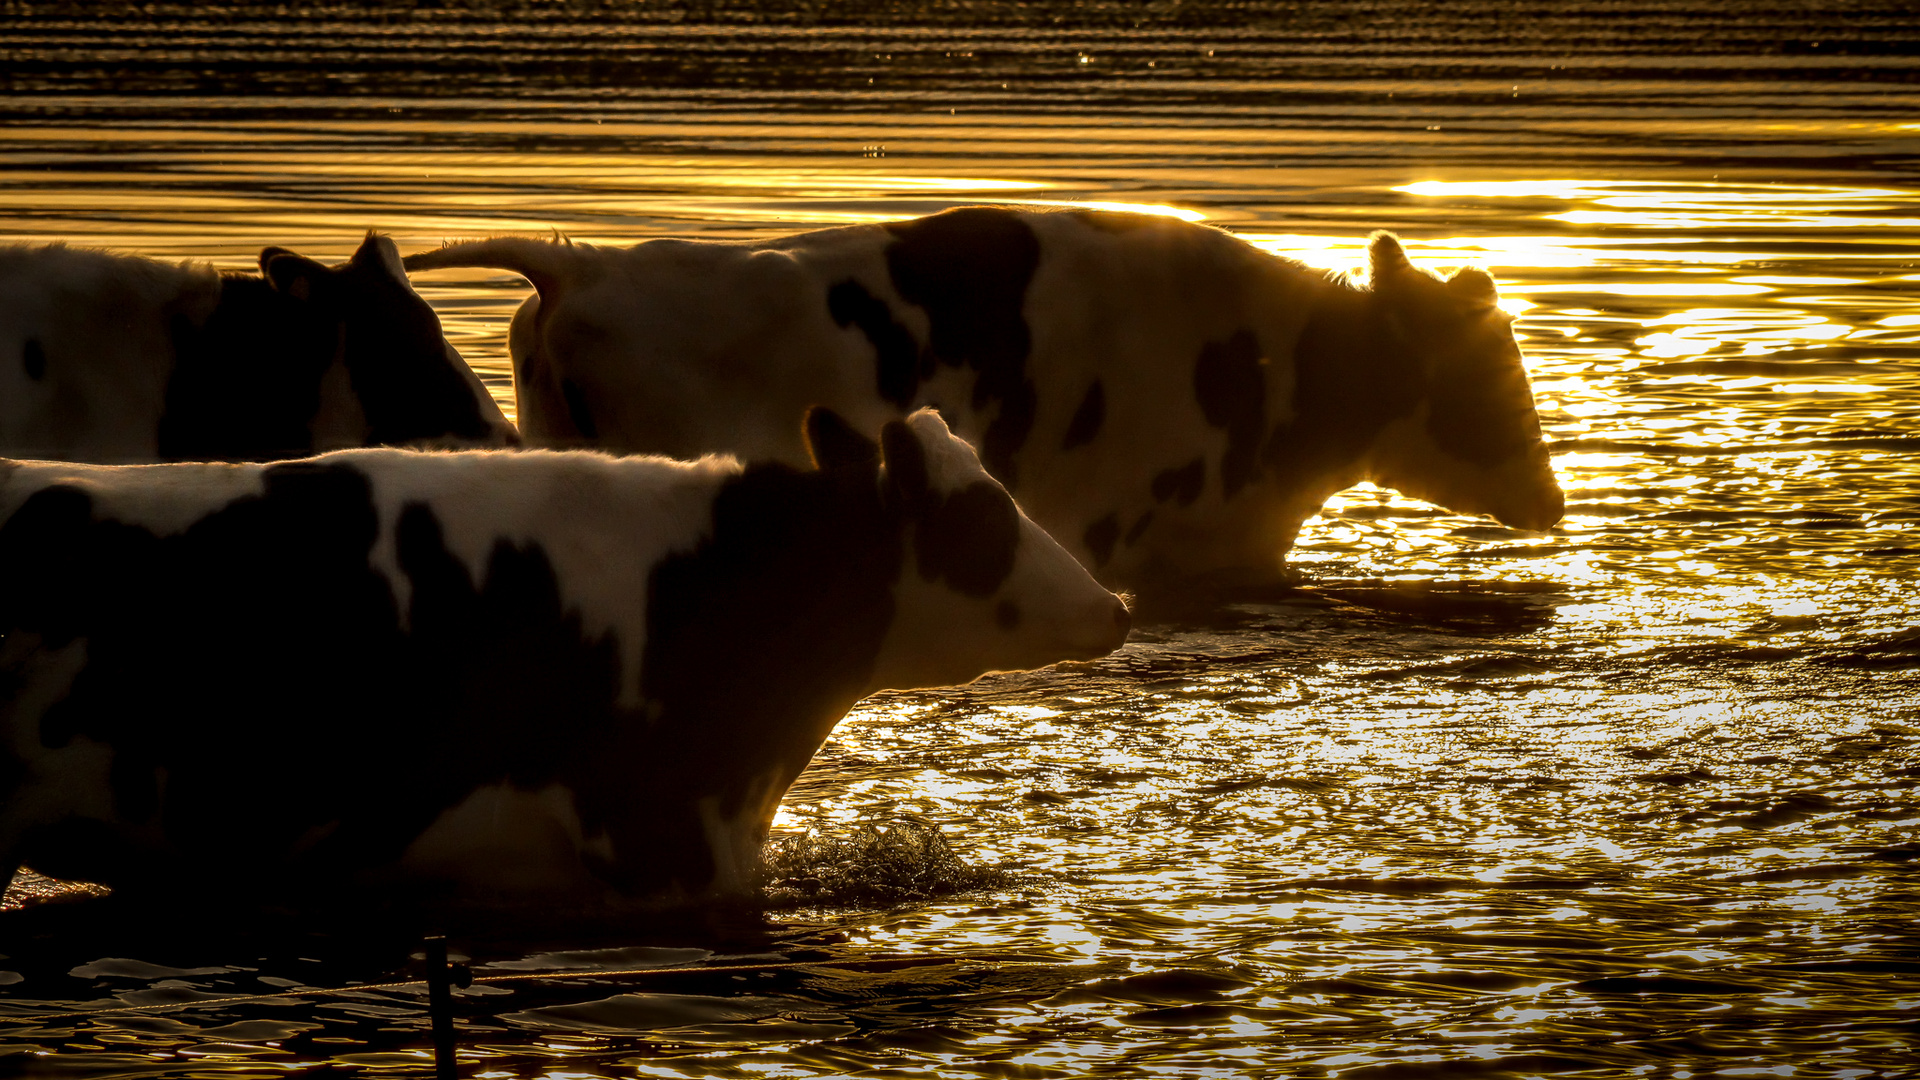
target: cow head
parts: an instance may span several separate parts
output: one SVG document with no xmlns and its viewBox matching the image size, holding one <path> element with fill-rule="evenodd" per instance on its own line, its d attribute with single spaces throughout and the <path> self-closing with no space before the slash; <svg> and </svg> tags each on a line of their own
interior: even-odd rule
<svg viewBox="0 0 1920 1080">
<path fill-rule="evenodd" d="M 1392 234 L 1377 233 L 1370 244 L 1370 279 L 1388 348 L 1410 359 L 1424 390 L 1415 409 L 1383 427 L 1367 453 L 1368 478 L 1374 482 L 1460 512 L 1486 514 L 1515 529 L 1547 530 L 1560 520 L 1565 505 L 1537 419 L 1530 385 L 1508 317 L 1498 306 L 1494 280 L 1483 270 L 1468 267 L 1443 280 L 1413 267 Z"/>
<path fill-rule="evenodd" d="M 1029 669 L 1068 659 L 1092 659 L 1117 649 L 1125 640 L 1131 619 L 1121 600 L 1097 583 L 1071 555 L 1023 514 L 1004 488 L 986 472 L 973 448 L 952 434 L 938 414 L 929 408 L 884 425 L 878 447 L 827 409 L 814 409 L 807 417 L 807 439 L 820 468 L 878 467 L 882 497 L 904 525 L 908 554 L 894 589 L 895 612 L 875 664 L 869 691 L 964 683 L 988 672 Z"/>
<path fill-rule="evenodd" d="M 333 268 L 279 247 L 264 248 L 259 259 L 263 274 L 277 291 L 311 306 L 318 317 L 338 327 L 341 349 L 337 362 L 345 385 L 323 388 L 321 411 L 313 423 L 320 447 L 377 444 L 393 445 L 431 441 L 463 445 L 513 445 L 519 438 L 481 382 L 444 337 L 436 314 L 411 286 L 392 240 L 370 232 L 348 262 Z"/>
</svg>

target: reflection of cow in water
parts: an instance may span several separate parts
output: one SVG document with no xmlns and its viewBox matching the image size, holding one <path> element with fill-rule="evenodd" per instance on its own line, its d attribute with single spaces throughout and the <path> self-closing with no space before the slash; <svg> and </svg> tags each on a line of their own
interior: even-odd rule
<svg viewBox="0 0 1920 1080">
<path fill-rule="evenodd" d="M 625 250 L 497 238 L 410 256 L 409 268 L 504 267 L 528 277 L 539 291 L 516 314 L 511 333 L 521 428 L 530 442 L 688 455 L 717 450 L 803 461 L 794 421 L 809 404 L 825 401 L 864 431 L 917 406 L 935 405 L 1032 516 L 1111 586 L 1138 586 L 1223 571 L 1275 571 L 1301 525 L 1333 493 L 1364 480 L 1526 530 L 1552 527 L 1563 509 L 1517 347 L 1488 274 L 1470 268 L 1444 281 L 1414 268 L 1390 234 L 1373 239 L 1369 288 L 1359 288 L 1262 251 L 1217 229 L 1144 215 L 967 208 L 908 222 L 827 230 L 752 244 L 651 241 Z"/>
<path fill-rule="evenodd" d="M 260 253 L 261 274 L 229 273 L 57 245 L 0 247 L 0 457 L 111 462 L 282 459 L 346 447 L 426 441 L 497 447 L 519 439 L 486 390 L 444 338 L 436 314 L 410 286 L 391 240 L 371 233 L 348 262 L 333 268 L 275 246 Z"/>
<path fill-rule="evenodd" d="M 291 886 L 293 898 L 373 885 L 560 915 L 616 911 L 633 902 L 739 892 L 748 881 L 779 798 L 849 707 L 871 691 L 964 682 L 984 673 L 1103 656 L 1126 638 L 1127 609 L 1028 519 L 930 410 L 886 425 L 878 446 L 823 410 L 806 423 L 819 468 L 573 453 L 349 451 L 275 465 L 108 466 L 0 461 L 0 883 L 21 862 L 45 873 L 127 887 L 254 890 Z"/>
</svg>

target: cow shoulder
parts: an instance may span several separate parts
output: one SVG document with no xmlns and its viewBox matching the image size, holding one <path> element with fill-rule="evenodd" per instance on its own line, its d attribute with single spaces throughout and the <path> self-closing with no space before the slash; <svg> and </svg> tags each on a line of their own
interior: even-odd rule
<svg viewBox="0 0 1920 1080">
<path fill-rule="evenodd" d="M 644 610 L 653 566 L 670 553 L 692 547 L 708 530 L 714 488 L 740 469 L 731 458 L 714 457 L 688 462 L 642 456 L 618 457 L 592 451 L 523 451 L 404 453 L 363 449 L 320 458 L 360 463 L 372 475 L 382 533 L 372 558 L 394 585 L 401 613 L 410 622 L 417 607 L 415 566 L 437 581 L 464 580 L 482 588 L 494 571 L 552 577 L 552 604 L 571 615 L 585 638 L 613 642 L 622 704 L 636 707 L 647 631 Z"/>
</svg>

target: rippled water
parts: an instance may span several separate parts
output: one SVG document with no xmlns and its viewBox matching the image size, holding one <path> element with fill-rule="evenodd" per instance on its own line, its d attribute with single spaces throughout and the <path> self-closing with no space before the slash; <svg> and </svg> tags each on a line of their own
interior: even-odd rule
<svg viewBox="0 0 1920 1080">
<path fill-rule="evenodd" d="M 556 229 L 582 240 L 758 236 L 978 203 L 1119 202 L 1203 218 L 1320 266 L 1358 265 L 1368 229 L 1395 228 L 1424 266 L 1487 265 L 1515 313 L 1570 508 L 1551 536 L 1524 536 L 1365 487 L 1339 496 L 1300 540 L 1297 590 L 1149 608 L 1130 645 L 1106 661 L 867 701 L 841 726 L 784 804 L 784 835 L 936 828 L 990 889 L 950 896 L 906 883 L 887 904 L 785 906 L 768 935 L 651 930 L 537 950 L 464 941 L 480 979 L 455 999 L 462 1065 L 469 1075 L 809 1076 L 1864 1076 L 1911 1072 L 1920 1035 L 1920 674 L 1920 58 L 1896 9 L 1848 3 L 1712 23 L 1702 5 L 1642 4 L 1642 20 L 1529 28 L 1529 5 L 1486 3 L 1343 29 L 1323 5 L 1225 30 L 1150 13 L 1046 22 L 1046 5 L 838 26 L 732 21 L 463 23 L 455 36 L 406 22 L 210 23 L 155 52 L 119 51 L 144 25 L 24 20 L 0 36 L 14 63 L 0 111 L 0 239 L 56 239 L 242 267 L 269 242 L 337 259 L 374 227 L 416 250 L 452 237 Z M 125 956 L 73 935 L 0 948 L 0 1068 L 82 1076 L 268 1076 L 324 1061 L 346 1071 L 427 1073 L 424 991 L 382 951 L 344 961 L 312 944 L 198 955 L 192 936 Z M 464 353 L 506 398 L 505 323 L 527 289 L 512 277 L 441 271 L 418 280 Z M 258 43 L 297 30 L 292 60 Z"/>
</svg>

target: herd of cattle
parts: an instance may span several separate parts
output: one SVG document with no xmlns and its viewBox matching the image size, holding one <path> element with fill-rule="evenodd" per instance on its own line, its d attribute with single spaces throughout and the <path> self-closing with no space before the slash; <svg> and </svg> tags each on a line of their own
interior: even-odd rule
<svg viewBox="0 0 1920 1080">
<path fill-rule="evenodd" d="M 861 696 L 1106 655 L 1125 641 L 1130 615 L 1110 589 L 1167 590 L 1198 579 L 1275 574 L 1301 525 L 1333 493 L 1364 480 L 1526 530 L 1551 528 L 1563 508 L 1519 353 L 1489 276 L 1471 268 L 1442 280 L 1413 267 L 1393 236 L 1374 236 L 1366 284 L 1316 272 L 1208 227 L 1146 215 L 966 208 L 911 221 L 813 232 L 752 244 L 651 241 L 624 250 L 509 238 L 458 244 L 406 258 L 374 234 L 339 268 L 268 247 L 256 276 L 50 246 L 1 250 L 0 547 L 0 882 L 20 866 L 136 891 L 192 887 L 322 898 L 376 891 L 454 905 L 597 915 L 748 890 L 777 802 L 838 721 Z M 443 267 L 506 268 L 534 284 L 510 331 L 518 431 L 451 347 L 406 272 Z"/>
</svg>

